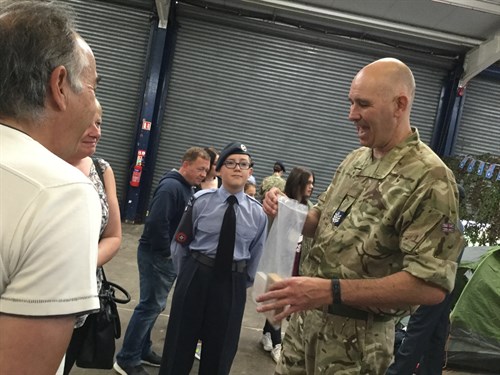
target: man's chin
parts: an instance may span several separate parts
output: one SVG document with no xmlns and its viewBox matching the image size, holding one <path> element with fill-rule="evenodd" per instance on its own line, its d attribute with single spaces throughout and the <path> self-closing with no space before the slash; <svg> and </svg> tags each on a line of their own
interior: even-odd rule
<svg viewBox="0 0 500 375">
<path fill-rule="evenodd" d="M 358 137 L 360 145 L 366 147 L 370 147 L 370 143 L 367 139 L 360 137 Z"/>
</svg>

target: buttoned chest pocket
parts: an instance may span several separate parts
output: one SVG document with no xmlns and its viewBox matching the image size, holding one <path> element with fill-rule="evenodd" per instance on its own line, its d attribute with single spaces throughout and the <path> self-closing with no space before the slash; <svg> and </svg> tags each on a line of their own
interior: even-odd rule
<svg viewBox="0 0 500 375">
<path fill-rule="evenodd" d="M 257 235 L 257 227 L 253 225 L 247 225 L 245 226 L 237 227 L 236 234 L 237 238 L 242 239 L 245 243 L 248 242 L 252 241 Z"/>
<path fill-rule="evenodd" d="M 220 233 L 222 222 L 217 220 L 213 220 L 205 219 L 206 220 L 201 220 L 199 221 L 197 226 L 197 230 L 206 234 L 210 234 L 217 235 Z"/>
<path fill-rule="evenodd" d="M 257 227 L 249 223 L 241 223 L 241 225 L 237 222 L 242 218 L 238 217 L 237 218 L 236 238 L 244 240 L 244 242 L 251 241 L 256 236 L 257 232 Z M 201 220 L 198 224 L 198 231 L 202 232 L 208 235 L 218 236 L 221 230 L 222 222 L 217 220 Z"/>
</svg>

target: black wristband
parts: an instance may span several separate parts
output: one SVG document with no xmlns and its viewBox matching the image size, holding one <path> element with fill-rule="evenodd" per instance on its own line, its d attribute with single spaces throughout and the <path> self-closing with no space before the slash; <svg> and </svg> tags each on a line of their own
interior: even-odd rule
<svg viewBox="0 0 500 375">
<path fill-rule="evenodd" d="M 333 305 L 337 305 L 342 303 L 341 296 L 341 291 L 339 279 L 335 278 L 334 277 L 331 281 L 331 285 L 333 300 Z"/>
</svg>

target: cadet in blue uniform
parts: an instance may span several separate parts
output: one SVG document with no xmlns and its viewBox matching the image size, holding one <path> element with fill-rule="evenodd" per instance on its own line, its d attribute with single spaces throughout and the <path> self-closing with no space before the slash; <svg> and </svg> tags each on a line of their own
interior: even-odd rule
<svg viewBox="0 0 500 375">
<path fill-rule="evenodd" d="M 245 146 L 240 143 L 231 143 L 221 152 L 216 168 L 222 179 L 222 185 L 219 189 L 200 191 L 192 198 L 181 220 L 171 247 L 174 264 L 178 273 L 177 285 L 174 292 L 160 372 L 161 375 L 189 375 L 192 366 L 196 347 L 199 338 L 204 343 L 199 370 L 200 375 L 220 375 L 229 374 L 237 348 L 246 299 L 246 288 L 252 285 L 266 236 L 267 218 L 259 202 L 243 193 L 244 186 L 248 178 L 252 173 L 252 160 Z M 219 266 L 221 243 L 232 235 L 219 235 L 224 229 L 230 205 L 234 210 L 236 223 L 234 249 L 225 273 Z"/>
</svg>

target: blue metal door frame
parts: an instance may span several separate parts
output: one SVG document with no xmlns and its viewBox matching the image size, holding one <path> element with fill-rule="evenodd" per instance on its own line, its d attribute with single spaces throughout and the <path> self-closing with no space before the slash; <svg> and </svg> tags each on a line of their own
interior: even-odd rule
<svg viewBox="0 0 500 375">
<path fill-rule="evenodd" d="M 460 120 L 467 93 L 467 87 L 460 88 L 458 83 L 463 72 L 462 63 L 459 63 L 456 69 L 450 72 L 447 82 L 443 84 L 434 130 L 433 137 L 431 141 L 431 147 L 438 155 L 447 157 L 454 155 L 454 151 L 460 125 Z M 491 66 L 478 75 L 482 77 L 488 77 L 500 80 L 500 67 L 496 66 Z"/>
<path fill-rule="evenodd" d="M 126 199 L 122 206 L 122 217 L 126 222 L 139 223 L 144 220 L 151 191 L 157 151 L 164 112 L 172 59 L 175 47 L 176 33 L 175 8 L 172 4 L 169 15 L 169 20 L 167 28 L 158 27 L 158 20 L 154 19 L 151 26 L 150 41 L 148 48 L 148 62 L 146 68 L 142 103 L 139 111 L 135 144 L 130 159 L 129 177 L 127 182 Z M 137 164 L 141 164 L 142 171 L 139 186 L 131 186 L 130 182 L 134 168 Z"/>
</svg>

